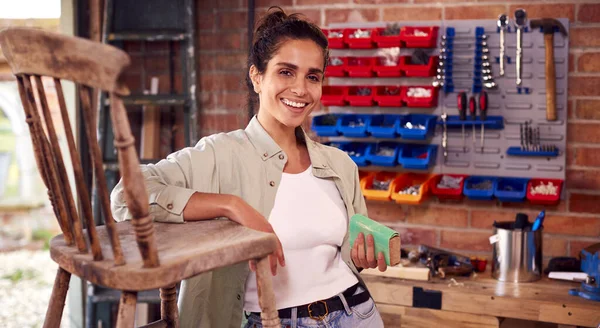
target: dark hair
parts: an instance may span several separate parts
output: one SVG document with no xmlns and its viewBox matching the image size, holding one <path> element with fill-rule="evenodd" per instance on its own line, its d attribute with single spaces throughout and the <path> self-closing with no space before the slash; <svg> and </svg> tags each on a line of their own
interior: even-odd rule
<svg viewBox="0 0 600 328">
<path fill-rule="evenodd" d="M 312 40 L 323 49 L 324 63 L 324 71 L 329 57 L 328 42 L 327 38 L 321 29 L 315 24 L 303 19 L 302 14 L 295 14 L 287 15 L 282 8 L 275 6 L 271 6 L 267 13 L 258 23 L 255 29 L 253 39 L 252 46 L 249 50 L 247 66 L 248 71 L 253 64 L 261 74 L 265 72 L 268 62 L 274 55 L 284 41 L 291 40 Z M 254 90 L 252 82 L 248 74 L 246 74 L 246 81 L 249 92 L 250 104 L 254 104 L 259 100 Z"/>
</svg>

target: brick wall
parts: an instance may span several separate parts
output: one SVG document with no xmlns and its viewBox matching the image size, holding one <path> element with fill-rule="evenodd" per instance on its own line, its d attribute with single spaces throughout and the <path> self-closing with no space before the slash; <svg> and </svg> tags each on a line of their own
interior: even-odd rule
<svg viewBox="0 0 600 328">
<path fill-rule="evenodd" d="M 445 0 L 256 0 L 257 14 L 262 14 L 271 5 L 279 5 L 289 11 L 301 12 L 321 26 L 341 22 L 474 19 L 496 19 L 500 13 L 513 13 L 516 8 L 525 8 L 530 18 L 549 17 L 568 17 L 571 22 L 570 39 L 569 108 L 567 175 L 567 196 L 559 205 L 548 208 L 545 228 L 544 253 L 546 257 L 576 255 L 581 248 L 600 241 L 600 4 L 593 0 L 556 2 L 538 1 L 508 1 L 486 0 L 471 1 Z M 203 135 L 244 127 L 247 121 L 246 96 L 244 85 L 247 37 L 246 24 L 246 0 L 222 0 L 218 1 L 198 1 L 198 63 L 201 94 L 199 108 L 200 130 Z M 491 233 L 491 225 L 494 220 L 512 220 L 517 212 L 525 212 L 533 219 L 542 208 L 520 204 L 499 204 L 493 201 L 475 202 L 467 200 L 459 204 L 445 204 L 432 201 L 422 206 L 405 206 L 382 202 L 368 202 L 370 216 L 401 231 L 403 244 L 408 245 L 428 244 L 488 257 L 492 251 L 487 238 Z"/>
</svg>

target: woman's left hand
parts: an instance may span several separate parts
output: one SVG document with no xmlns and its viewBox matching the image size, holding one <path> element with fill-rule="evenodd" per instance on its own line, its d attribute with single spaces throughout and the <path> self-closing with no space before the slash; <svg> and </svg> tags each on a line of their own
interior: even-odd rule
<svg viewBox="0 0 600 328">
<path fill-rule="evenodd" d="M 374 239 L 372 235 L 367 235 L 365 248 L 365 238 L 363 233 L 359 233 L 355 240 L 354 245 L 351 251 L 351 257 L 354 263 L 357 268 L 374 268 L 376 267 L 382 272 L 386 270 L 387 266 L 383 252 L 380 252 L 375 259 L 375 252 Z"/>
</svg>

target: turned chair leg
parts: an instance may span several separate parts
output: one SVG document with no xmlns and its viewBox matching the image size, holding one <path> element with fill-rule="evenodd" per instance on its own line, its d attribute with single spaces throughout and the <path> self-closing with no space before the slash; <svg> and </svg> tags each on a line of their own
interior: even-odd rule
<svg viewBox="0 0 600 328">
<path fill-rule="evenodd" d="M 71 276 L 70 273 L 59 267 L 56 276 L 50 300 L 46 314 L 43 328 L 59 328 L 61 321 L 67 293 Z"/>
<path fill-rule="evenodd" d="M 280 328 L 280 322 L 274 296 L 271 277 L 272 276 L 268 257 L 264 257 L 258 261 L 256 273 L 259 304 L 261 311 L 261 317 L 263 328 Z"/>
<path fill-rule="evenodd" d="M 135 320 L 135 315 L 137 299 L 137 292 L 127 291 L 122 291 L 118 312 L 116 327 L 119 328 L 133 328 Z"/>
<path fill-rule="evenodd" d="M 167 327 L 172 328 L 179 328 L 179 317 L 178 313 L 177 302 L 176 285 L 171 285 L 171 286 L 160 288 L 161 310 L 161 319 L 167 323 Z"/>
</svg>

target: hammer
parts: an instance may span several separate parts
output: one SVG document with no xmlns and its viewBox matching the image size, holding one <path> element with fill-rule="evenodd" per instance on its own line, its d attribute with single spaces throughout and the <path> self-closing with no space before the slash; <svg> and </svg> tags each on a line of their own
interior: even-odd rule
<svg viewBox="0 0 600 328">
<path fill-rule="evenodd" d="M 542 18 L 544 19 L 531 20 L 530 24 L 532 28 L 541 28 L 542 33 L 544 33 L 545 49 L 545 67 L 546 89 L 546 117 L 548 121 L 553 121 L 557 120 L 556 105 L 556 86 L 555 67 L 553 47 L 553 42 L 555 30 L 557 30 L 565 37 L 567 34 L 566 30 L 562 23 L 555 19 L 551 18 Z"/>
</svg>

